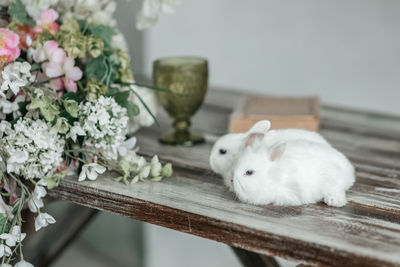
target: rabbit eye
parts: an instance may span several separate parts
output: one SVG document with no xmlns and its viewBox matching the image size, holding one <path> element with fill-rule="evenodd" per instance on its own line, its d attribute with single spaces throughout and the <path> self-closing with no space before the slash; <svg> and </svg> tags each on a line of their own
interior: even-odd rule
<svg viewBox="0 0 400 267">
<path fill-rule="evenodd" d="M 219 149 L 219 154 L 223 155 L 226 154 L 227 150 L 225 149 Z"/>
<path fill-rule="evenodd" d="M 253 175 L 254 171 L 252 170 L 247 170 L 245 174 L 246 176 L 250 176 Z"/>
</svg>

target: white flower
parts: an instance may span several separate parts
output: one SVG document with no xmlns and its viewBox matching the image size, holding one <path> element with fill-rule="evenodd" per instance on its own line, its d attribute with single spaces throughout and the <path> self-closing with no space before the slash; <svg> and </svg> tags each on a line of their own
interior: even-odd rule
<svg viewBox="0 0 400 267">
<path fill-rule="evenodd" d="M 6 204 L 3 199 L 4 198 L 0 197 L 0 214 L 6 214 L 4 215 L 9 216 L 11 215 L 12 207 Z M 0 160 L 1 162 L 1 158 L 0 156 Z"/>
<path fill-rule="evenodd" d="M 108 159 L 112 159 L 116 160 L 118 156 L 117 149 L 125 140 L 127 131 L 128 118 L 126 109 L 117 104 L 113 97 L 108 97 L 100 96 L 98 99 L 84 103 L 81 103 L 79 113 L 79 119 L 81 127 L 86 132 L 86 137 L 83 146 L 96 150 L 101 154 Z"/>
<path fill-rule="evenodd" d="M 13 266 L 9 264 L 3 263 L 4 264 L 0 264 L 0 267 L 13 267 Z"/>
<path fill-rule="evenodd" d="M 144 0 L 142 6 L 141 10 L 137 17 L 136 27 L 140 30 L 154 26 L 157 21 L 159 16 L 161 12 L 168 13 L 174 13 L 176 8 L 180 5 L 180 1 L 176 0 Z"/>
<path fill-rule="evenodd" d="M 7 161 L 7 172 L 10 173 L 14 172 L 19 169 L 24 167 L 24 163 L 28 160 L 29 155 L 27 151 L 18 150 L 14 150 L 14 151 L 11 155 L 11 156 Z"/>
<path fill-rule="evenodd" d="M 33 267 L 35 266 L 30 263 L 23 260 L 14 265 L 14 267 Z"/>
<path fill-rule="evenodd" d="M 123 51 L 128 51 L 128 47 L 127 42 L 124 36 L 121 32 L 117 31 L 117 33 L 116 34 L 112 36 L 112 40 L 111 44 L 112 48 L 117 49 L 119 49 Z"/>
<path fill-rule="evenodd" d="M 37 231 L 41 229 L 42 228 L 46 227 L 50 224 L 54 224 L 56 221 L 52 216 L 47 213 L 41 213 L 36 217 L 35 222 L 35 231 Z"/>
<path fill-rule="evenodd" d="M 21 229 L 19 225 L 17 225 L 13 227 L 10 233 L 4 233 L 0 235 L 0 239 L 3 239 L 8 246 L 11 247 L 15 246 L 17 242 L 22 242 L 26 236 L 26 234 L 25 233 L 21 233 Z"/>
<path fill-rule="evenodd" d="M 0 258 L 2 258 L 4 256 L 10 256 L 12 253 L 11 249 L 7 246 L 3 244 L 0 244 Z"/>
<path fill-rule="evenodd" d="M 1 74 L 2 82 L 0 89 L 0 95 L 5 96 L 4 92 L 6 92 L 9 88 L 15 96 L 19 91 L 21 87 L 26 86 L 29 82 L 33 81 L 34 77 L 30 72 L 31 66 L 28 62 L 14 62 L 7 65 L 4 69 Z"/>
<path fill-rule="evenodd" d="M 77 136 L 85 136 L 86 134 L 84 130 L 82 128 L 78 122 L 74 122 L 74 126 L 72 126 L 68 133 L 67 132 L 66 138 L 70 138 L 75 142 L 76 142 Z"/>
<path fill-rule="evenodd" d="M 116 26 L 116 22 L 112 15 L 116 9 L 116 4 L 114 0 L 64 0 L 59 2 L 55 9 L 60 13 L 62 21 L 63 20 L 71 18 L 76 19 L 86 19 L 90 23 L 97 24 L 101 24 L 109 26 Z"/>
<path fill-rule="evenodd" d="M 7 172 L 22 176 L 27 179 L 44 177 L 53 173 L 56 168 L 62 163 L 62 155 L 64 148 L 64 140 L 56 133 L 50 131 L 51 125 L 41 120 L 33 120 L 29 118 L 20 118 L 14 125 L 12 130 L 6 131 L 6 135 L 1 140 L 1 144 L 4 149 L 10 156 L 7 160 Z"/>
<path fill-rule="evenodd" d="M 96 163 L 91 163 L 87 164 L 82 165 L 82 169 L 78 179 L 78 181 L 84 181 L 86 178 L 90 180 L 96 180 L 99 174 L 101 174 L 105 172 L 106 170 L 106 168 Z"/>
<path fill-rule="evenodd" d="M 43 207 L 44 205 L 42 198 L 47 194 L 46 190 L 44 187 L 37 184 L 38 185 L 36 185 L 31 197 L 28 202 L 28 208 L 29 208 L 31 212 L 35 213 L 39 211 L 39 209 Z"/>
<path fill-rule="evenodd" d="M 128 100 L 132 102 L 138 106 L 141 112 L 136 116 L 130 118 L 128 125 L 128 133 L 133 133 L 141 127 L 147 127 L 151 126 L 154 122 L 153 117 L 147 111 L 142 103 L 135 94 L 131 93 Z M 142 99 L 146 104 L 153 114 L 156 115 L 157 111 L 157 105 L 158 107 L 156 95 L 150 90 L 137 86 L 131 86 L 134 91 L 140 95 Z M 127 90 L 127 88 L 122 88 L 122 90 Z"/>
<path fill-rule="evenodd" d="M 126 156 L 130 151 L 133 151 L 134 153 L 133 149 L 135 146 L 137 142 L 137 141 L 136 137 L 131 137 L 125 141 L 117 148 L 118 152 L 118 154 L 122 157 Z"/>
<path fill-rule="evenodd" d="M 160 163 L 157 155 L 154 155 L 152 159 L 150 164 L 151 168 L 151 175 L 152 177 L 156 177 L 160 175 L 161 173 L 162 167 L 161 163 Z"/>
<path fill-rule="evenodd" d="M 48 9 L 52 6 L 56 4 L 59 0 L 22 0 L 22 4 L 23 3 L 28 14 L 35 19 L 39 18 L 40 15 L 43 10 Z"/>
<path fill-rule="evenodd" d="M 20 116 L 19 108 L 19 104 L 18 103 L 25 101 L 25 96 L 21 95 L 19 95 L 12 101 L 10 101 L 5 98 L 1 98 L 0 96 L 0 108 L 4 114 L 9 114 L 13 113 L 14 117 L 15 118 L 19 116 Z"/>
</svg>

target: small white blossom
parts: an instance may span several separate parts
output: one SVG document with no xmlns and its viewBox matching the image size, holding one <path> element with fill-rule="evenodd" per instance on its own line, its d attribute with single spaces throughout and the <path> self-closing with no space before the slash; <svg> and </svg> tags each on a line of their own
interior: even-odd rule
<svg viewBox="0 0 400 267">
<path fill-rule="evenodd" d="M 56 168 L 62 163 L 62 155 L 65 141 L 59 137 L 56 133 L 50 131 L 51 125 L 41 120 L 34 120 L 27 118 L 20 118 L 14 125 L 12 130 L 6 131 L 6 136 L 1 139 L 0 143 L 10 156 L 7 161 L 7 172 L 22 176 L 27 179 L 44 177 L 53 173 Z"/>
<path fill-rule="evenodd" d="M 131 93 L 128 100 L 132 102 L 138 106 L 141 112 L 136 116 L 130 118 L 128 124 L 128 133 L 133 133 L 137 131 L 141 127 L 147 127 L 151 126 L 154 122 L 153 117 L 147 111 L 142 103 L 135 94 Z M 156 115 L 157 111 L 157 99 L 155 93 L 152 91 L 142 87 L 131 85 L 132 89 L 140 95 L 142 99 L 146 104 L 153 114 Z M 122 88 L 122 90 L 128 90 L 128 88 Z"/>
<path fill-rule="evenodd" d="M 125 141 L 117 148 L 118 152 L 118 154 L 122 157 L 126 156 L 129 152 L 135 152 L 133 149 L 135 146 L 137 142 L 137 141 L 136 137 L 131 137 Z"/>
<path fill-rule="evenodd" d="M 19 92 L 21 87 L 26 86 L 28 83 L 33 81 L 34 77 L 30 72 L 31 66 L 28 62 L 14 62 L 7 65 L 4 69 L 1 74 L 1 80 L 0 95 L 5 96 L 5 92 L 10 89 L 15 96 Z"/>
<path fill-rule="evenodd" d="M 42 228 L 46 227 L 50 224 L 54 224 L 56 221 L 52 216 L 47 213 L 41 213 L 36 217 L 35 222 L 35 231 L 37 231 L 41 229 Z"/>
<path fill-rule="evenodd" d="M 56 4 L 59 0 L 22 0 L 22 4 L 23 3 L 28 14 L 35 19 L 39 18 L 40 15 L 43 10 L 48 9 L 52 6 Z"/>
<path fill-rule="evenodd" d="M 91 163 L 87 164 L 83 164 L 82 169 L 78 179 L 78 181 L 84 181 L 86 178 L 90 180 L 96 180 L 99 174 L 101 174 L 105 172 L 106 170 L 106 168 L 96 163 Z"/>
<path fill-rule="evenodd" d="M 113 97 L 108 97 L 100 96 L 98 99 L 84 103 L 81 103 L 79 113 L 79 119 L 82 129 L 86 132 L 86 137 L 83 146 L 97 150 L 101 154 L 108 159 L 117 159 L 118 155 L 117 148 L 125 141 L 127 130 L 128 117 L 126 109 L 117 104 Z"/>
<path fill-rule="evenodd" d="M 6 245 L 2 244 L 0 244 L 0 258 L 2 258 L 4 256 L 10 256 L 12 253 L 11 249 Z"/>
<path fill-rule="evenodd" d="M 36 185 L 31 197 L 28 202 L 28 208 L 29 208 L 31 212 L 35 213 L 39 211 L 39 209 L 43 207 L 44 205 L 42 198 L 46 196 L 47 193 L 45 188 L 44 187 L 37 184 L 38 185 Z"/>
<path fill-rule="evenodd" d="M 22 242 L 26 236 L 26 234 L 25 233 L 21 233 L 21 229 L 20 226 L 17 225 L 12 228 L 10 233 L 4 233 L 0 235 L 0 239 L 5 240 L 5 242 L 7 245 L 7 246 L 11 247 L 15 246 L 17 242 Z"/>
<path fill-rule="evenodd" d="M 116 9 L 116 4 L 114 0 L 64 0 L 59 2 L 55 8 L 60 14 L 62 20 L 69 19 L 86 19 L 90 23 L 97 24 L 101 24 L 109 26 L 116 26 L 116 21 L 113 16 Z"/>
<path fill-rule="evenodd" d="M 0 197 L 0 214 L 5 214 L 7 216 L 11 216 L 12 207 L 6 204 L 3 199 L 4 198 Z M 0 156 L 0 160 L 1 162 L 1 158 Z"/>
<path fill-rule="evenodd" d="M 152 177 L 156 177 L 160 175 L 161 173 L 162 167 L 161 163 L 160 163 L 157 155 L 155 155 L 152 159 L 150 164 L 151 168 L 151 175 Z"/>
<path fill-rule="evenodd" d="M 85 136 L 86 134 L 85 132 L 80 125 L 79 122 L 74 122 L 74 126 L 72 126 L 68 133 L 67 132 L 66 138 L 70 138 L 75 142 L 76 142 L 77 136 Z"/>
<path fill-rule="evenodd" d="M 168 13 L 170 14 L 175 12 L 175 10 L 179 5 L 181 1 L 175 0 L 144 0 L 142 6 L 141 10 L 137 18 L 136 27 L 140 30 L 144 29 L 149 28 L 155 25 L 161 12 Z"/>
<path fill-rule="evenodd" d="M 35 266 L 30 263 L 26 261 L 23 260 L 14 265 L 14 267 L 33 267 Z"/>
</svg>

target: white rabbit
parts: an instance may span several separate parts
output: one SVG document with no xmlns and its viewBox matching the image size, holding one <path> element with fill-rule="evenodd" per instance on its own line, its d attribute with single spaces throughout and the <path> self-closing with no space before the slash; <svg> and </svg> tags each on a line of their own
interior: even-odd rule
<svg viewBox="0 0 400 267">
<path fill-rule="evenodd" d="M 209 159 L 210 165 L 213 171 L 219 174 L 223 177 L 224 184 L 232 191 L 233 191 L 231 180 L 233 173 L 233 166 L 237 159 L 240 153 L 244 148 L 246 144 L 246 141 L 250 142 L 253 144 L 256 139 L 262 140 L 264 134 L 269 130 L 270 126 L 270 122 L 265 120 L 264 121 L 260 121 L 253 125 L 253 126 L 248 132 L 244 133 L 233 133 L 225 135 L 219 138 L 214 145 L 211 151 L 210 157 Z M 260 138 L 256 137 L 260 136 Z"/>
<path fill-rule="evenodd" d="M 345 191 L 351 187 L 355 181 L 354 168 L 346 157 L 332 147 L 324 144 L 300 140 L 295 140 L 277 144 L 269 148 L 261 147 L 257 149 L 250 147 L 246 148 L 243 154 L 238 160 L 234 172 L 233 182 L 234 192 L 241 201 L 253 204 L 298 205 L 324 201 L 327 205 L 340 207 L 346 204 L 346 200 Z"/>
<path fill-rule="evenodd" d="M 270 146 L 277 142 L 282 142 L 297 139 L 307 140 L 329 145 L 327 141 L 318 133 L 299 129 L 290 129 L 274 130 L 268 131 L 271 125 L 268 119 L 256 122 L 249 131 L 245 133 L 228 134 L 219 138 L 212 148 L 209 161 L 210 161 L 210 165 L 213 171 L 219 174 L 223 177 L 224 184 L 233 192 L 232 179 L 234 166 L 241 152 L 248 146 L 260 146 L 261 144 L 259 140 L 263 139 L 264 144 Z"/>
</svg>

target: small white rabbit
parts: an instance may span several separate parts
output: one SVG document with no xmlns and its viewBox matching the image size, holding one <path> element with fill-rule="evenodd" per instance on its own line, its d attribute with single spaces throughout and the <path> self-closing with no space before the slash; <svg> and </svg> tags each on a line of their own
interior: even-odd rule
<svg viewBox="0 0 400 267">
<path fill-rule="evenodd" d="M 233 182 L 234 192 L 241 201 L 253 204 L 298 205 L 324 201 L 327 205 L 340 207 L 346 204 L 346 200 L 345 191 L 351 187 L 355 181 L 354 168 L 347 158 L 341 153 L 332 147 L 319 143 L 300 140 L 295 140 L 276 144 L 269 148 L 261 147 L 257 148 L 251 147 L 246 148 L 244 152 L 237 162 L 234 172 Z"/>
<path fill-rule="evenodd" d="M 297 139 L 307 140 L 320 143 L 325 144 L 330 146 L 328 142 L 318 133 L 300 129 L 290 129 L 274 130 L 268 131 L 271 125 L 268 119 L 256 122 L 251 129 L 247 133 L 228 134 L 219 138 L 212 148 L 209 161 L 213 171 L 219 174 L 223 177 L 224 184 L 228 187 L 230 191 L 233 191 L 233 186 L 231 181 L 233 176 L 233 168 L 241 152 L 248 146 L 258 146 L 262 145 L 260 141 L 261 139 L 266 146 L 270 146 L 278 142 L 282 142 Z"/>
<path fill-rule="evenodd" d="M 243 150 L 246 145 L 246 141 L 253 143 L 255 143 L 256 138 L 261 141 L 265 133 L 269 130 L 270 126 L 270 122 L 265 120 L 264 121 L 260 121 L 253 125 L 253 126 L 248 132 L 244 133 L 234 133 L 225 135 L 219 138 L 214 145 L 211 151 L 209 161 L 211 167 L 213 171 L 219 174 L 223 177 L 224 184 L 232 191 L 233 191 L 231 180 L 233 176 L 233 167 L 239 155 Z"/>
</svg>

